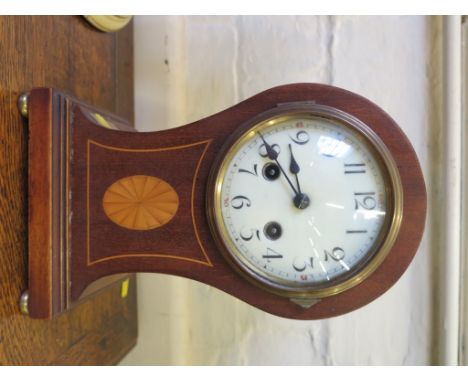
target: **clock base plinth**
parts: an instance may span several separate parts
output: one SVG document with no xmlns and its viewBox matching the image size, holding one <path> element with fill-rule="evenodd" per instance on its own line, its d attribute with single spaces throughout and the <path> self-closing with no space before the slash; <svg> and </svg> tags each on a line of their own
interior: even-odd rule
<svg viewBox="0 0 468 382">
<path fill-rule="evenodd" d="M 189 278 L 215 287 L 268 313 L 294 319 L 321 319 L 345 313 L 361 307 L 379 296 L 398 280 L 413 257 L 423 232 L 426 200 L 424 184 L 415 154 L 406 138 L 391 118 L 368 100 L 341 89 L 319 84 L 296 84 L 270 89 L 215 115 L 179 128 L 140 134 L 124 120 L 54 89 L 44 88 L 33 89 L 20 103 L 23 116 L 28 116 L 29 132 L 29 228 L 29 286 L 22 299 L 21 310 L 34 318 L 52 319 L 76 305 L 95 292 L 129 273 L 142 272 L 164 273 Z M 292 102 L 308 102 L 339 108 L 376 128 L 398 165 L 403 186 L 405 203 L 404 220 L 392 250 L 378 269 L 362 283 L 340 294 L 316 300 L 295 300 L 272 293 L 249 282 L 234 269 L 219 250 L 210 228 L 206 199 L 212 166 L 222 146 L 243 124 L 277 107 Z"/>
</svg>

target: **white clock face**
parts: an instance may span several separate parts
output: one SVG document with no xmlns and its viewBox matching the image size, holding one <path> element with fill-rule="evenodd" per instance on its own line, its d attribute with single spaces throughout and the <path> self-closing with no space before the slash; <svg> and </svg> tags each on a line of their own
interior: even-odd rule
<svg viewBox="0 0 468 382">
<path fill-rule="evenodd" d="M 262 279 L 271 281 L 276 284 L 294 288 L 311 287 L 336 283 L 357 272 L 369 259 L 382 237 L 389 208 L 387 190 L 380 160 L 360 133 L 345 125 L 330 119 L 305 115 L 294 115 L 287 117 L 277 118 L 252 130 L 233 146 L 219 183 L 218 198 L 219 222 L 229 251 L 237 263 Z"/>
</svg>

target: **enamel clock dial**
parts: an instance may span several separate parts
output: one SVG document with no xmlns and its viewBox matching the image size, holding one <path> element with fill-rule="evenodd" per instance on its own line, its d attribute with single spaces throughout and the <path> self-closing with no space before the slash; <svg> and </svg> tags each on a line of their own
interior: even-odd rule
<svg viewBox="0 0 468 382">
<path fill-rule="evenodd" d="M 322 298 L 342 292 L 364 281 L 384 260 L 397 235 L 401 219 L 401 185 L 396 166 L 384 144 L 370 128 L 357 119 L 337 109 L 317 104 L 299 104 L 281 107 L 266 113 L 241 127 L 224 148 L 214 178 L 214 193 L 208 197 L 212 199 L 212 226 L 220 248 L 230 263 L 248 280 L 272 293 L 293 298 Z"/>
</svg>

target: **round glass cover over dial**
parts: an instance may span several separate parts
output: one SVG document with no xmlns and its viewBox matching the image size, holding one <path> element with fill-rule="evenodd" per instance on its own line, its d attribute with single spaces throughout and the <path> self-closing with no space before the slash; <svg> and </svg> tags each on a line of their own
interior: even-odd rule
<svg viewBox="0 0 468 382">
<path fill-rule="evenodd" d="M 292 113 L 267 120 L 248 130 L 229 150 L 222 163 L 215 182 L 215 224 L 230 258 L 253 279 L 278 292 L 310 292 L 317 294 L 334 294 L 355 284 L 363 278 L 362 273 L 375 256 L 387 236 L 393 214 L 392 189 L 386 167 L 380 153 L 363 133 L 338 120 L 304 113 Z"/>
</svg>

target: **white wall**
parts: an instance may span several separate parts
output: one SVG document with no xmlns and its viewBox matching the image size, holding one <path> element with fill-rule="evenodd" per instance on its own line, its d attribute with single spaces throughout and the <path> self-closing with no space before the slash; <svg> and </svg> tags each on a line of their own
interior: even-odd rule
<svg viewBox="0 0 468 382">
<path fill-rule="evenodd" d="M 439 203 L 440 123 L 440 19 L 424 17 L 327 17 L 323 16 L 279 17 L 154 17 L 135 17 L 135 61 L 136 127 L 140 130 L 159 130 L 187 123 L 219 111 L 272 86 L 293 82 L 319 82 L 340 86 L 369 98 L 389 113 L 401 126 L 415 147 L 425 174 L 430 202 L 426 232 L 417 256 L 408 270 L 395 286 L 380 298 L 362 309 L 334 319 L 304 322 L 278 318 L 258 310 L 215 289 L 193 281 L 164 275 L 140 275 L 138 279 L 139 317 L 139 338 L 137 347 L 121 362 L 125 365 L 144 364 L 219 365 L 417 365 L 437 362 L 438 293 L 438 212 L 430 206 Z"/>
</svg>

